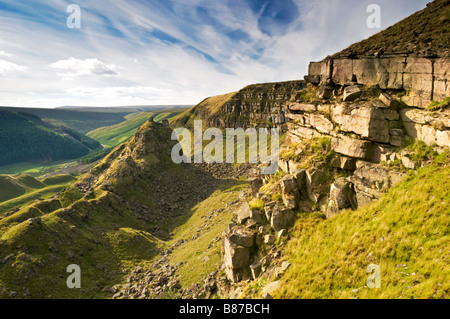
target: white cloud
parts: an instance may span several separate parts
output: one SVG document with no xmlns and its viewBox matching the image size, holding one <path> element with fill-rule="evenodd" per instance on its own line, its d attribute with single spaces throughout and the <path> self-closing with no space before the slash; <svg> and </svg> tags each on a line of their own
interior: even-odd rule
<svg viewBox="0 0 450 319">
<path fill-rule="evenodd" d="M 262 32 L 258 21 L 259 15 L 253 12 L 245 0 L 221 1 L 197 0 L 147 1 L 96 1 L 78 0 L 82 10 L 82 29 L 68 30 L 65 24 L 65 0 L 53 0 L 52 8 L 62 8 L 50 20 L 48 24 L 42 22 L 47 16 L 37 5 L 44 0 L 37 0 L 31 9 L 35 11 L 36 19 L 27 14 L 23 17 L 0 10 L 0 18 L 3 22 L 0 29 L 0 105 L 33 106 L 83 105 L 170 104 L 194 104 L 209 96 L 231 92 L 253 83 L 302 79 L 307 71 L 308 63 L 322 59 L 378 31 L 366 28 L 367 6 L 373 0 L 294 0 L 299 8 L 300 16 L 288 26 L 283 34 L 271 35 Z M 386 27 L 424 7 L 429 0 L 377 0 L 382 9 L 382 24 Z M 232 39 L 226 34 L 235 30 L 247 35 L 243 40 Z M 3 0 L 13 5 L 21 5 L 25 10 L 29 6 L 13 0 Z M 206 12 L 209 20 L 197 15 L 199 6 Z M 159 39 L 151 35 L 157 30 L 163 34 Z"/>
<path fill-rule="evenodd" d="M 64 60 L 60 60 L 54 63 L 50 64 L 50 67 L 54 69 L 65 71 L 66 72 L 57 74 L 63 78 L 72 78 L 80 76 L 90 75 L 107 76 L 117 75 L 117 66 L 114 64 L 106 64 L 96 58 L 92 59 L 88 59 L 82 60 L 71 57 L 71 58 Z"/>
<path fill-rule="evenodd" d="M 13 57 L 14 55 L 0 50 L 0 57 L 4 57 L 9 58 Z"/>
<path fill-rule="evenodd" d="M 0 75 L 6 75 L 13 74 L 19 72 L 24 72 L 28 69 L 26 66 L 18 65 L 14 63 L 1 59 L 0 60 Z"/>
</svg>

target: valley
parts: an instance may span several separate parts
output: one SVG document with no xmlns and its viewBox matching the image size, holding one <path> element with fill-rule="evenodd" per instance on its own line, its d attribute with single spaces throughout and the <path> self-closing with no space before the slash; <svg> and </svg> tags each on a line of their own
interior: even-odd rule
<svg viewBox="0 0 450 319">
<path fill-rule="evenodd" d="M 435 21 L 448 21 L 450 0 L 436 0 L 420 11 L 370 38 L 319 61 L 310 62 L 308 73 L 303 80 L 250 84 L 237 91 L 206 98 L 193 107 L 147 109 L 132 107 L 106 109 L 62 108 L 51 114 L 48 110 L 24 111 L 0 110 L 0 132 L 6 136 L 0 158 L 6 165 L 0 171 L 0 299 L 17 299 L 448 299 L 450 295 L 450 189 L 450 88 L 449 29 Z M 269 141 L 254 136 L 232 139 L 232 156 L 228 157 L 227 134 L 234 129 L 272 133 Z M 264 174 L 267 163 L 261 155 L 252 162 L 251 149 L 267 150 L 277 154 L 276 172 Z M 66 282 L 68 265 L 80 266 L 82 279 L 81 288 L 69 289 Z M 182 140 L 188 147 L 183 150 L 174 135 L 181 130 L 185 133 Z M 203 135 L 206 129 L 214 129 L 214 153 L 211 147 L 212 141 Z M 46 135 L 56 145 L 38 144 Z M 23 147 L 11 152 L 15 144 Z"/>
</svg>

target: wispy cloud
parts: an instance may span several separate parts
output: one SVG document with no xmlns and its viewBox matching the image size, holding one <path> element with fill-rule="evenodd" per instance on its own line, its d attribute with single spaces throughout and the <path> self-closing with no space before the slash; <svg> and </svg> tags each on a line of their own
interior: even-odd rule
<svg viewBox="0 0 450 319">
<path fill-rule="evenodd" d="M 118 75 L 117 71 L 117 66 L 113 64 L 106 64 L 101 61 L 97 59 L 88 59 L 82 60 L 71 57 L 71 58 L 64 60 L 60 60 L 49 65 L 51 66 L 49 67 L 65 72 L 57 74 L 63 78 L 72 78 L 80 76 L 92 75 L 105 76 L 109 76 Z"/>
<path fill-rule="evenodd" d="M 69 29 L 66 25 L 68 0 L 58 0 L 23 2 L 12 0 L 2 0 L 0 7 L 0 105 L 53 106 L 72 104 L 81 105 L 162 104 L 169 103 L 178 104 L 197 103 L 205 97 L 237 90 L 248 84 L 262 82 L 301 79 L 306 72 L 309 61 L 321 59 L 379 31 L 366 28 L 367 8 L 371 0 L 266 0 L 182 0 L 122 1 L 102 0 L 96 1 L 80 0 L 82 29 Z M 383 29 L 425 6 L 429 0 L 378 0 L 382 10 Z"/>
</svg>

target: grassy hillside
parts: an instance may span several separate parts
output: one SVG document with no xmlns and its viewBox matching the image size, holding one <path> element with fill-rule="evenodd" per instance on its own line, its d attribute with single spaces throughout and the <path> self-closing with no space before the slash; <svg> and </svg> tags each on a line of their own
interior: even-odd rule
<svg viewBox="0 0 450 319">
<path fill-rule="evenodd" d="M 77 132 L 67 128 L 61 133 L 41 125 L 39 121 L 34 121 L 27 117 L 21 114 L 7 111 L 0 111 L 0 135 L 2 139 L 0 146 L 0 165 L 6 165 L 19 162 L 34 161 L 54 161 L 71 159 L 83 156 L 100 147 L 98 143 L 88 138 Z"/>
<path fill-rule="evenodd" d="M 58 175 L 41 180 L 39 180 L 27 174 L 19 174 L 21 175 L 14 176 L 0 175 L 0 215 L 17 207 L 23 206 L 39 198 L 45 198 L 54 195 L 71 184 L 77 179 L 73 176 L 69 175 Z"/>
<path fill-rule="evenodd" d="M 126 121 L 112 126 L 102 127 L 88 133 L 87 136 L 96 140 L 106 147 L 114 147 L 126 141 L 137 132 L 140 126 L 146 122 L 151 116 L 154 116 L 154 120 L 159 122 L 165 119 L 168 119 L 178 114 L 182 110 L 178 110 L 173 110 L 156 112 L 144 112 L 135 114 L 135 113 L 126 116 Z"/>
<path fill-rule="evenodd" d="M 56 126 L 66 126 L 79 132 L 85 134 L 88 132 L 100 127 L 114 125 L 122 122 L 125 120 L 125 116 L 133 112 L 133 110 L 121 112 L 122 113 L 112 112 L 92 112 L 88 110 L 76 110 L 54 109 L 32 108 L 1 107 L 0 107 L 0 111 L 19 112 L 23 112 L 34 115 L 46 122 Z"/>
<path fill-rule="evenodd" d="M 292 239 L 287 246 L 284 258 L 292 264 L 286 274 L 282 277 L 280 287 L 273 297 L 278 298 L 449 298 L 450 294 L 449 244 L 450 240 L 450 191 L 447 184 L 450 179 L 450 167 L 448 157 L 445 161 L 441 155 L 435 164 L 411 173 L 401 184 L 392 189 L 379 201 L 356 211 L 346 211 L 329 220 L 323 220 L 319 215 L 301 215 L 290 235 Z M 366 270 L 370 264 L 379 265 L 381 272 L 381 289 L 370 289 L 366 287 L 366 281 L 369 276 Z"/>
<path fill-rule="evenodd" d="M 190 274 L 182 284 L 189 284 L 215 268 L 220 258 L 220 243 L 216 242 L 214 246 L 208 249 L 211 240 L 218 237 L 231 218 L 233 210 L 231 206 L 224 212 L 218 212 L 216 217 L 210 212 L 236 199 L 246 183 L 220 181 L 192 165 L 175 165 L 170 159 L 170 151 L 175 141 L 170 141 L 171 129 L 148 121 L 131 140 L 115 149 L 88 174 L 56 196 L 25 205 L 18 211 L 0 220 L 0 260 L 5 262 L 0 264 L 0 297 L 29 298 L 104 298 L 112 295 L 103 288 L 123 282 L 126 274 L 138 265 L 144 266 L 154 261 L 162 251 L 181 238 L 192 238 L 193 231 L 201 227 L 202 232 L 194 244 L 197 250 L 180 248 L 172 257 L 176 260 L 183 260 L 189 262 L 182 271 Z M 77 263 L 83 271 L 82 289 L 68 289 L 66 285 L 67 265 Z M 48 185 L 67 181 L 60 176 L 40 181 Z M 200 255 L 210 258 L 203 265 L 190 272 L 193 265 L 198 263 Z M 208 252 L 204 255 L 196 253 L 199 248 Z"/>
<path fill-rule="evenodd" d="M 429 3 L 425 9 L 417 12 L 396 24 L 377 34 L 367 39 L 352 45 L 346 49 L 334 55 L 333 57 L 361 55 L 373 55 L 378 52 L 389 53 L 412 53 L 422 55 L 433 55 L 448 56 L 450 44 L 450 0 L 436 0 Z"/>
</svg>

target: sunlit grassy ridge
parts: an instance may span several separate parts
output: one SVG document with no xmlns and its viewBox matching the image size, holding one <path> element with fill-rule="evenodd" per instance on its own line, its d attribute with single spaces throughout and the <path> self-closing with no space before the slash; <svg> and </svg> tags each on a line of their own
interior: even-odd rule
<svg viewBox="0 0 450 319">
<path fill-rule="evenodd" d="M 36 179 L 29 175 L 25 174 L 21 174 L 16 176 L 0 175 L 0 214 L 4 213 L 17 207 L 25 205 L 38 198 L 46 198 L 57 193 L 68 186 L 76 180 L 75 176 L 67 175 L 57 175 L 41 180 Z"/>
<path fill-rule="evenodd" d="M 450 169 L 448 158 L 409 174 L 403 182 L 388 192 L 381 200 L 356 211 L 346 211 L 331 219 L 325 220 L 316 215 L 301 215 L 291 233 L 291 239 L 287 247 L 284 257 L 293 264 L 282 278 L 279 290 L 273 296 L 278 298 L 448 298 L 450 294 L 450 275 L 449 258 L 450 192 L 449 187 Z M 380 289 L 370 289 L 366 287 L 366 281 L 369 276 L 366 270 L 371 263 L 380 266 L 382 284 Z"/>
<path fill-rule="evenodd" d="M 183 109 L 179 110 L 176 109 L 172 110 L 156 112 L 145 112 L 127 115 L 127 120 L 121 123 L 112 126 L 97 128 L 86 135 L 98 141 L 106 147 L 114 147 L 126 141 L 138 131 L 139 127 L 145 123 L 151 116 L 154 116 L 154 120 L 158 122 L 172 117 L 180 113 Z"/>
</svg>

